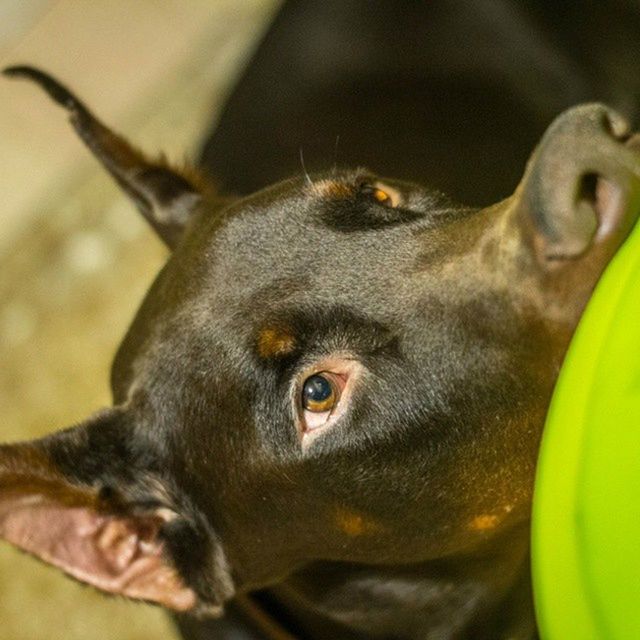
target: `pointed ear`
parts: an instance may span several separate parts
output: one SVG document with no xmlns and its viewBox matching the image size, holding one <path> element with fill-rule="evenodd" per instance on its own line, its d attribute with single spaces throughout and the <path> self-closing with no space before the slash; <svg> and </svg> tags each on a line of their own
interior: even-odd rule
<svg viewBox="0 0 640 640">
<path fill-rule="evenodd" d="M 525 174 L 513 198 L 512 207 L 540 265 L 546 270 L 552 270 L 569 262 L 585 256 L 594 250 L 608 259 L 626 236 L 636 219 L 640 205 L 640 156 L 629 140 L 628 123 L 619 115 L 601 104 L 586 104 L 566 111 L 552 123 L 529 161 Z"/>
<path fill-rule="evenodd" d="M 108 593 L 158 604 L 177 611 L 193 611 L 216 615 L 231 591 L 230 580 L 219 560 L 215 586 L 211 587 L 190 569 L 188 554 L 203 554 L 202 565 L 207 565 L 207 555 L 216 555 L 206 548 L 209 541 L 197 525 L 174 509 L 161 480 L 148 469 L 140 467 L 140 459 L 149 454 L 139 455 L 129 440 L 132 435 L 119 411 L 110 410 L 77 427 L 35 442 L 0 446 L 0 538 L 60 569 L 74 578 Z M 179 546 L 189 545 L 188 553 Z"/>
<path fill-rule="evenodd" d="M 200 204 L 206 188 L 204 180 L 193 170 L 178 171 L 170 167 L 163 158 L 152 162 L 122 138 L 103 125 L 69 90 L 43 71 L 27 66 L 15 66 L 4 69 L 4 74 L 10 77 L 26 78 L 35 81 L 59 104 L 66 108 L 70 115 L 70 121 L 87 146 L 123 189 L 134 201 L 143 215 L 166 244 L 170 247 L 175 246 L 188 220 Z"/>
</svg>

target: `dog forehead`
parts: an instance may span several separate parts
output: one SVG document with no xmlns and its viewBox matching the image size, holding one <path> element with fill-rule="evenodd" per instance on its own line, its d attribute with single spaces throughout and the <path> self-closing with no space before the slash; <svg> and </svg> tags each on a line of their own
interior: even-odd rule
<svg viewBox="0 0 640 640">
<path fill-rule="evenodd" d="M 457 259 L 455 253 L 469 248 L 454 247 L 464 235 L 451 228 L 448 216 L 434 206 L 436 221 L 432 220 L 429 197 L 406 202 L 411 208 L 390 210 L 372 202 L 364 204 L 344 188 L 290 181 L 249 197 L 240 199 L 222 211 L 205 211 L 195 220 L 150 291 L 115 361 L 113 379 L 122 390 L 131 378 L 135 362 L 153 362 L 184 360 L 185 353 L 232 353 L 232 361 L 243 359 L 249 344 L 264 354 L 286 352 L 292 342 L 280 329 L 295 330 L 298 323 L 304 325 L 304 334 L 320 338 L 337 331 L 356 340 L 358 331 L 364 334 L 373 326 L 403 332 L 424 316 L 423 300 L 451 295 L 457 276 L 447 275 L 453 286 L 444 288 L 441 281 L 442 265 Z M 201 349 L 194 349 L 193 343 L 201 342 Z"/>
<path fill-rule="evenodd" d="M 295 341 L 282 334 L 304 325 L 304 334 L 319 338 L 342 330 L 345 336 L 355 336 L 355 326 L 364 331 L 363 322 L 405 333 L 420 320 L 420 327 L 432 312 L 440 315 L 446 299 L 465 287 L 456 273 L 461 269 L 471 275 L 475 271 L 458 258 L 474 241 L 459 229 L 467 223 L 463 214 L 453 226 L 443 219 L 434 224 L 427 209 L 421 218 L 404 219 L 405 212 L 384 212 L 383 224 L 374 218 L 373 226 L 346 229 L 334 223 L 337 216 L 380 215 L 371 202 L 372 212 L 341 190 L 334 188 L 289 183 L 238 201 L 219 215 L 202 216 L 176 251 L 160 292 L 172 291 L 166 304 L 160 301 L 155 305 L 166 318 L 166 309 L 172 309 L 174 331 L 167 332 L 171 341 L 184 339 L 186 326 L 192 327 L 191 335 L 207 335 L 210 340 L 229 348 L 258 344 L 261 353 L 282 353 Z"/>
<path fill-rule="evenodd" d="M 235 202 L 220 216 L 211 216 L 197 232 L 205 239 L 204 246 L 196 250 L 211 270 L 230 276 L 233 284 L 264 286 L 266 280 L 284 279 L 288 281 L 317 274 L 316 292 L 324 282 L 336 293 L 343 289 L 352 293 L 363 290 L 372 298 L 397 278 L 406 280 L 418 271 L 425 271 L 425 252 L 442 256 L 456 251 L 455 245 L 465 235 L 448 233 L 451 221 L 466 219 L 470 210 L 455 204 L 440 193 L 409 183 L 386 179 L 382 182 L 364 170 L 358 169 L 328 176 L 319 176 L 312 181 L 292 179 Z M 381 203 L 379 195 L 388 197 Z"/>
<path fill-rule="evenodd" d="M 387 300 L 400 295 L 416 269 L 420 240 L 411 225 L 393 224 L 345 231 L 335 227 L 332 219 L 367 214 L 348 200 L 298 190 L 260 203 L 251 200 L 238 203 L 220 223 L 213 222 L 194 232 L 203 234 L 203 239 L 175 257 L 201 275 L 200 288 L 207 288 L 211 300 L 224 299 L 225 308 L 230 302 L 275 304 L 283 301 L 282 295 L 295 295 L 308 301 L 333 301 L 339 304 L 360 296 L 361 307 L 381 297 Z"/>
</svg>

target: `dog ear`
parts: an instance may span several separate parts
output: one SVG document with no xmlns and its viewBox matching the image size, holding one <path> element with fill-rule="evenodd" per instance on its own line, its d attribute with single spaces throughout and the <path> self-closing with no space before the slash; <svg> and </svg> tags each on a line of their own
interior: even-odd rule
<svg viewBox="0 0 640 640">
<path fill-rule="evenodd" d="M 0 446 L 0 538 L 60 569 L 80 581 L 109 593 L 156 603 L 177 611 L 198 610 L 216 614 L 220 609 L 221 593 L 204 593 L 194 575 L 189 575 L 188 560 L 180 557 L 180 547 L 187 545 L 194 554 L 203 540 L 172 508 L 160 481 L 149 468 L 147 448 L 132 444 L 136 438 L 120 410 L 109 410 L 78 426 L 38 441 Z"/>
<path fill-rule="evenodd" d="M 206 190 L 206 183 L 193 169 L 180 171 L 171 168 L 163 158 L 151 162 L 139 151 L 100 122 L 79 99 L 74 96 L 69 90 L 43 71 L 27 66 L 14 66 L 3 70 L 6 76 L 31 79 L 43 88 L 53 100 L 68 110 L 72 124 L 82 140 L 123 189 L 134 201 L 143 215 L 166 244 L 170 247 L 175 246 L 188 220 L 200 204 Z"/>
<path fill-rule="evenodd" d="M 608 244 L 617 247 L 630 230 L 640 206 L 640 157 L 630 141 L 628 124 L 620 115 L 600 104 L 586 104 L 566 111 L 551 124 L 531 158 L 511 205 L 540 265 L 546 270 L 551 270 L 584 256 L 592 250 Z"/>
</svg>

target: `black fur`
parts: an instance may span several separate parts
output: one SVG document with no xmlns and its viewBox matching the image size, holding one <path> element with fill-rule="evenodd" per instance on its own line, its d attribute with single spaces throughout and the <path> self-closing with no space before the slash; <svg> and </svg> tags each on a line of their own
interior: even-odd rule
<svg viewBox="0 0 640 640">
<path fill-rule="evenodd" d="M 179 617 L 178 626 L 189 640 L 293 636 L 311 639 L 535 638 L 528 572 L 528 530 L 536 456 L 545 413 L 568 342 L 596 280 L 638 216 L 624 198 L 617 204 L 593 197 L 577 217 L 574 194 L 583 186 L 585 173 L 606 179 L 623 190 L 638 182 L 632 170 L 637 160 L 614 112 L 597 104 L 565 112 L 537 148 L 516 195 L 489 208 L 461 206 L 429 187 L 339 169 L 290 178 L 253 193 L 290 172 L 307 137 L 326 170 L 323 144 L 341 134 L 342 159 L 435 184 L 478 205 L 505 196 L 523 171 L 525 157 L 550 117 L 570 103 L 594 95 L 580 81 L 555 94 L 556 80 L 573 76 L 571 61 L 561 59 L 550 82 L 518 54 L 522 43 L 540 64 L 570 44 L 547 45 L 543 31 L 529 34 L 524 25 L 549 25 L 576 12 L 542 1 L 530 10 L 505 2 L 459 3 L 311 3 L 299 0 L 286 3 L 233 95 L 203 155 L 204 167 L 239 197 L 215 197 L 161 163 L 150 163 L 99 123 L 68 91 L 40 71 L 22 67 L 9 72 L 37 80 L 55 99 L 83 116 L 73 123 L 83 138 L 174 251 L 145 298 L 112 367 L 113 409 L 36 445 L 65 483 L 94 491 L 104 512 L 150 519 L 163 510 L 173 515 L 160 526 L 169 562 L 198 599 L 192 614 L 215 613 L 226 602 L 228 616 L 220 622 Z M 356 362 L 360 372 L 348 406 L 335 425 L 304 446 L 299 432 L 300 382 L 330 358 Z M 15 482 L 15 450 L 0 447 L 0 499 L 4 476 Z M 369 186 L 380 182 L 398 194 L 398 203 L 376 201 Z M 578 252 L 550 256 L 551 229 Z M 615 222 L 601 238 L 592 231 L 608 217 Z M 497 52 L 488 45 L 499 36 L 512 38 Z M 612 25 L 628 12 L 616 4 Z M 526 70 L 535 87 L 517 81 Z"/>
</svg>

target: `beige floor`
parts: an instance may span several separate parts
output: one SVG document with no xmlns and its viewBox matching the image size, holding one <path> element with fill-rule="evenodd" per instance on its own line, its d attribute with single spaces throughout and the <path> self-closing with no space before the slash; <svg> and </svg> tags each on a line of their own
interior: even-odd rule
<svg viewBox="0 0 640 640">
<path fill-rule="evenodd" d="M 108 402 L 108 371 L 111 357 L 148 284 L 166 256 L 162 247 L 72 134 L 64 114 L 30 83 L 0 79 L 0 406 L 0 440 L 7 441 L 40 435 L 78 420 Z M 163 150 L 176 159 L 192 153 L 205 125 L 218 107 L 278 3 L 273 0 L 0 0 L 0 65 L 25 62 L 44 66 L 69 84 L 107 122 L 150 151 Z M 173 637 L 164 614 L 152 608 L 108 599 L 68 580 L 0 543 L 0 640 L 142 640 Z"/>
</svg>

